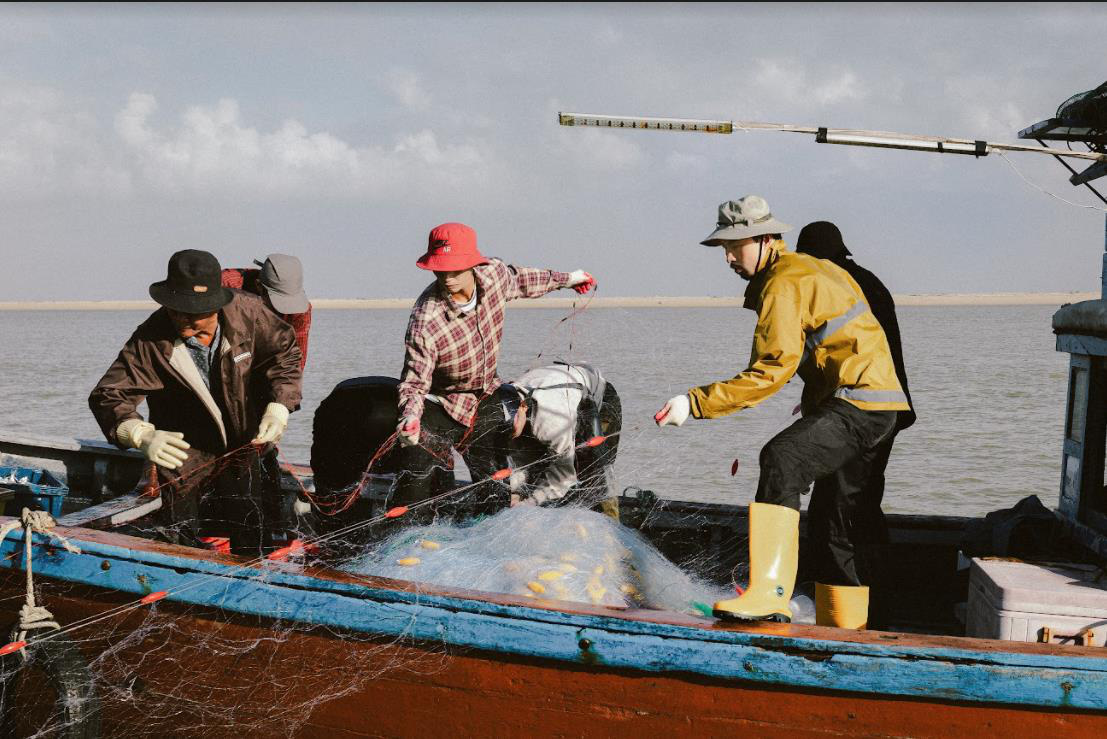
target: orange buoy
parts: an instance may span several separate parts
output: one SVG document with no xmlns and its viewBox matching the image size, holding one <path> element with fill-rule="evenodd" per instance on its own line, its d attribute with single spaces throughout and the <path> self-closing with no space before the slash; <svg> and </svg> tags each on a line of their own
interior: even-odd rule
<svg viewBox="0 0 1107 739">
<path fill-rule="evenodd" d="M 400 507 L 395 507 L 389 510 L 385 513 L 385 518 L 395 518 L 403 515 L 409 511 L 408 507 L 404 506 L 398 506 Z"/>
<path fill-rule="evenodd" d="M 0 648 L 0 656 L 4 656 L 20 650 L 27 646 L 27 641 L 15 641 L 17 642 L 12 642 Z"/>
<path fill-rule="evenodd" d="M 168 596 L 168 592 L 163 590 L 164 591 L 157 591 L 144 596 L 139 602 L 143 604 L 151 604 Z"/>
<path fill-rule="evenodd" d="M 292 547 L 284 547 L 276 550 L 267 555 L 267 559 L 275 561 L 283 561 L 292 553 Z"/>
<path fill-rule="evenodd" d="M 602 444 L 606 441 L 606 437 L 601 435 L 590 438 L 585 444 L 585 446 L 590 447 L 596 447 Z"/>
<path fill-rule="evenodd" d="M 511 468 L 504 468 L 497 471 L 491 475 L 491 479 L 497 481 L 503 480 L 509 477 L 512 473 Z"/>
</svg>

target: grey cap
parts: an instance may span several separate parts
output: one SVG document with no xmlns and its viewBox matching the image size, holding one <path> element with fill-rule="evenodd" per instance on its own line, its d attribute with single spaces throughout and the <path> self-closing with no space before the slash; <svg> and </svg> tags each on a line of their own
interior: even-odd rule
<svg viewBox="0 0 1107 739">
<path fill-rule="evenodd" d="M 254 261 L 261 266 L 260 280 L 268 292 L 269 301 L 276 310 L 283 314 L 294 314 L 306 312 L 310 305 L 303 287 L 303 277 L 301 261 L 296 257 L 282 254 L 269 254 L 264 262 Z"/>
<path fill-rule="evenodd" d="M 700 243 L 707 246 L 720 246 L 723 242 L 739 240 L 769 234 L 783 233 L 792 230 L 791 226 L 773 218 L 767 202 L 761 197 L 754 195 L 748 195 L 736 201 L 728 201 L 719 205 L 717 229 Z"/>
</svg>

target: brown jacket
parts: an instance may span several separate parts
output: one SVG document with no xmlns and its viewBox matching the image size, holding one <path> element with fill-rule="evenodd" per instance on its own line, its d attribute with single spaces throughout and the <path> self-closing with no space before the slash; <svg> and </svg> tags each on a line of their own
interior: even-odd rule
<svg viewBox="0 0 1107 739">
<path fill-rule="evenodd" d="M 205 385 L 192 358 L 175 331 L 164 308 L 157 310 L 137 329 L 89 396 L 89 405 L 108 441 L 118 444 L 114 431 L 122 420 L 141 417 L 136 408 L 145 397 L 149 408 L 149 421 L 160 430 L 181 432 L 192 448 L 182 474 L 195 465 L 247 444 L 255 435 L 267 403 L 279 402 L 291 411 L 298 410 L 301 399 L 301 357 L 292 328 L 271 312 L 259 298 L 235 290 L 234 299 L 220 311 L 221 349 L 218 361 L 219 379 L 213 376 L 211 392 Z"/>
</svg>

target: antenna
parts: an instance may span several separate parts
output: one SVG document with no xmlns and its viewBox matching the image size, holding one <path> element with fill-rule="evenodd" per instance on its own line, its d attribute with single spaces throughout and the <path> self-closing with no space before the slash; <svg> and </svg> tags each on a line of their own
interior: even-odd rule
<svg viewBox="0 0 1107 739">
<path fill-rule="evenodd" d="M 1051 151 L 1045 148 L 1045 140 L 1067 142 L 1071 148 L 1072 143 L 1082 143 L 1090 153 L 1098 153 L 1102 157 L 1082 172 L 1078 172 L 1058 156 L 1058 161 L 1071 172 L 1070 183 L 1077 186 L 1083 184 L 1106 204 L 1107 198 L 1088 183 L 1107 174 L 1107 124 L 1107 81 L 1096 88 L 1070 97 L 1058 107 L 1055 117 L 1034 124 L 1019 132 L 1019 138 L 1037 140 L 1043 151 Z"/>
<path fill-rule="evenodd" d="M 837 129 L 824 127 L 756 122 L 600 115 L 581 113 L 559 113 L 559 123 L 564 126 L 582 126 L 589 127 L 731 134 L 735 131 L 759 130 L 808 134 L 813 134 L 817 143 L 850 145 L 969 155 L 976 157 L 986 156 L 992 151 L 1011 151 L 1048 154 L 1058 158 L 1074 158 L 1094 161 L 1092 169 L 1099 167 L 1107 174 L 1107 153 L 1098 150 L 1076 151 L 1013 143 L 1001 143 L 978 140 L 855 129 Z"/>
</svg>

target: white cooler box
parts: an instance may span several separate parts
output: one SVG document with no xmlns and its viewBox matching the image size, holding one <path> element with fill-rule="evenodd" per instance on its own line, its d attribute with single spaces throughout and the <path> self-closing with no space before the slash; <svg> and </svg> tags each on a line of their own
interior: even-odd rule
<svg viewBox="0 0 1107 739">
<path fill-rule="evenodd" d="M 974 558 L 971 567 L 966 624 L 966 636 L 1029 642 L 1101 647 L 1107 644 L 1107 573 L 1095 566 L 1065 563 L 1051 564 L 1035 564 L 1000 559 Z"/>
</svg>

